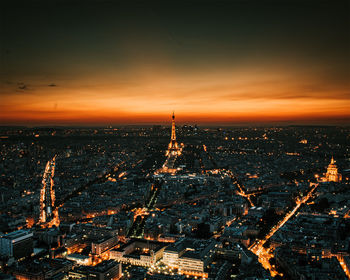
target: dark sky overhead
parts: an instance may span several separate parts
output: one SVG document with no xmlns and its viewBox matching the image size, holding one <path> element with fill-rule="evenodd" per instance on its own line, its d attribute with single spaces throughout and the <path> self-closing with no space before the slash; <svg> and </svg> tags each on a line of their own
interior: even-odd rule
<svg viewBox="0 0 350 280">
<path fill-rule="evenodd" d="M 350 123 L 350 39 L 350 12 L 349 1 L 284 0 L 280 1 L 118 1 L 8 1 L 1 6 L 0 124 L 46 125 L 51 124 L 99 125 L 125 123 L 157 123 L 167 122 L 173 109 L 176 113 L 181 122 L 233 124 L 244 123 Z"/>
</svg>

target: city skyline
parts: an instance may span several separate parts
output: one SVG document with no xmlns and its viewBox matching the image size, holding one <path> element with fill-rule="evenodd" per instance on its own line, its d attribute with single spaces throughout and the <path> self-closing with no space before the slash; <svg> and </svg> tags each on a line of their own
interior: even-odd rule
<svg viewBox="0 0 350 280">
<path fill-rule="evenodd" d="M 104 1 L 100 3 L 91 0 L 83 3 L 63 1 L 47 3 L 41 1 L 6 3 L 1 26 L 2 41 L 1 48 L 0 97 L 0 125 L 59 125 L 98 126 L 128 124 L 167 124 L 170 111 L 176 110 L 178 124 L 187 123 L 209 125 L 319 124 L 348 125 L 350 120 L 349 77 L 349 18 L 347 1 L 286 1 L 282 3 L 278 1 L 261 2 L 257 1 L 194 1 L 161 3 L 153 1 L 146 4 L 136 1 L 127 3 Z"/>
<path fill-rule="evenodd" d="M 15 280 L 95 280 L 250 280 L 350 279 L 350 4 L 349 0 L 102 0 L 7 0 L 0 9 L 0 279 Z"/>
<path fill-rule="evenodd" d="M 318 275 L 320 279 L 349 279 L 350 211 L 348 207 L 350 196 L 349 181 L 350 175 L 348 149 L 349 127 L 302 126 L 245 128 L 204 128 L 192 126 L 175 126 L 174 112 L 171 119 L 171 129 L 158 126 L 151 127 L 91 128 L 39 128 L 1 127 L 2 161 L 0 220 L 0 259 L 2 263 L 0 275 L 12 279 L 29 279 L 33 274 L 54 275 L 61 280 L 84 279 L 89 275 L 101 275 L 110 280 L 201 279 L 249 279 L 256 276 L 265 279 L 296 279 Z"/>
</svg>

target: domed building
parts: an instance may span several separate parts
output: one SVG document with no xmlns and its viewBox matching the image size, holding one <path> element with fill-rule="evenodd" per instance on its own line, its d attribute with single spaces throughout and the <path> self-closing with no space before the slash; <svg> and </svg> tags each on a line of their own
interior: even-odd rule
<svg viewBox="0 0 350 280">
<path fill-rule="evenodd" d="M 342 180 L 342 176 L 339 172 L 338 174 L 338 169 L 336 165 L 333 156 L 331 159 L 330 165 L 329 163 L 327 170 L 327 173 L 326 173 L 324 178 L 321 179 L 326 182 L 339 182 Z"/>
</svg>

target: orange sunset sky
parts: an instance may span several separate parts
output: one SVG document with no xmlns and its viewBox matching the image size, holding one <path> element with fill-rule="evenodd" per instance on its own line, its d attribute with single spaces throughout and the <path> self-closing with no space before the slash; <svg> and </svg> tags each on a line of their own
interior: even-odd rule
<svg viewBox="0 0 350 280">
<path fill-rule="evenodd" d="M 178 123 L 219 124 L 227 125 L 248 124 L 348 124 L 350 120 L 349 55 L 349 15 L 343 11 L 347 2 L 336 4 L 331 1 L 326 5 L 305 5 L 298 1 L 289 1 L 287 6 L 271 1 L 269 5 L 262 5 L 259 1 L 235 2 L 222 1 L 220 6 L 211 1 L 182 3 L 171 7 L 155 2 L 148 6 L 137 4 L 99 5 L 94 1 L 88 2 L 83 7 L 67 4 L 52 6 L 46 3 L 27 4 L 19 9 L 9 5 L 1 27 L 3 42 L 1 46 L 0 125 L 103 125 L 168 123 L 174 109 Z"/>
</svg>

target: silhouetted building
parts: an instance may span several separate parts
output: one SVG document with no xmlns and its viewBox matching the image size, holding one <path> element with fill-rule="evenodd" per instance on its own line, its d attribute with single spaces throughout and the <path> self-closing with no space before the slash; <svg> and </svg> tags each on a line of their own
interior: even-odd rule
<svg viewBox="0 0 350 280">
<path fill-rule="evenodd" d="M 9 233 L 0 237 L 0 255 L 8 257 L 12 257 L 18 259 L 31 255 L 33 251 L 33 233 L 29 232 L 25 230 L 20 230 L 13 232 Z"/>
<path fill-rule="evenodd" d="M 122 275 L 122 268 L 120 263 L 116 262 L 113 260 L 107 260 L 95 266 L 80 266 L 69 272 L 69 279 L 76 279 L 97 280 L 101 280 L 120 279 Z"/>
</svg>

